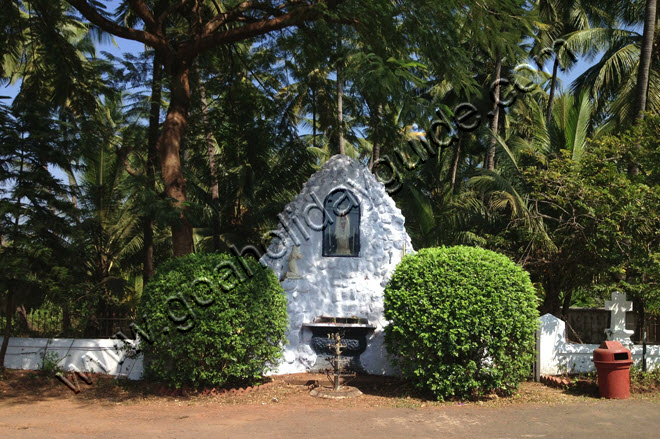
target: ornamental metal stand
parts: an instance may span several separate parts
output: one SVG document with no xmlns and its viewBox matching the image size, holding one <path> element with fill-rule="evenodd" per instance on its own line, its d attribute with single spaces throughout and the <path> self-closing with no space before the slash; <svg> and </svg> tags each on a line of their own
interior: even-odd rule
<svg viewBox="0 0 660 439">
<path fill-rule="evenodd" d="M 354 378 L 357 373 L 343 373 L 343 363 L 346 359 L 341 358 L 342 349 L 348 346 L 342 342 L 341 334 L 338 332 L 332 334 L 328 334 L 328 338 L 334 340 L 334 344 L 329 345 L 329 348 L 334 355 L 333 357 L 328 357 L 327 360 L 333 367 L 333 369 L 326 369 L 326 374 L 330 382 L 333 386 L 333 390 L 336 392 L 340 390 L 340 378 L 347 377 Z"/>
<path fill-rule="evenodd" d="M 337 332 L 338 333 L 328 334 L 328 338 L 335 342 L 327 346 L 334 355 L 326 360 L 332 365 L 332 369 L 326 369 L 326 374 L 333 388 L 324 388 L 320 386 L 312 389 L 310 395 L 317 397 L 332 399 L 341 399 L 359 396 L 363 393 L 358 389 L 353 387 L 347 386 L 345 381 L 343 386 L 340 386 L 340 378 L 354 378 L 357 373 L 347 373 L 343 371 L 343 362 L 347 360 L 341 357 L 342 350 L 348 346 L 342 340 L 341 333 Z"/>
</svg>

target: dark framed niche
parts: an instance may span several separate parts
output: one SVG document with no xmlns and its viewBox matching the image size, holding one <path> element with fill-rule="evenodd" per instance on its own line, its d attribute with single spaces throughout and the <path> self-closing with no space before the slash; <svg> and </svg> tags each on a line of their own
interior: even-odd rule
<svg viewBox="0 0 660 439">
<path fill-rule="evenodd" d="M 322 255 L 324 257 L 360 257 L 360 206 L 358 198 L 350 191 L 346 189 L 335 189 L 324 199 Z"/>
</svg>

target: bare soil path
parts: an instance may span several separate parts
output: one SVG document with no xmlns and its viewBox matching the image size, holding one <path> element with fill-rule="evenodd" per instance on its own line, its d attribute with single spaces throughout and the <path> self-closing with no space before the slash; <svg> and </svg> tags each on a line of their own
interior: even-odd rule
<svg viewBox="0 0 660 439">
<path fill-rule="evenodd" d="M 175 397 L 144 393 L 143 386 L 125 388 L 110 380 L 100 380 L 76 395 L 54 379 L 23 377 L 0 381 L 0 438 L 216 438 L 299 438 L 328 437 L 391 438 L 576 438 L 598 437 L 650 438 L 660 436 L 660 399 L 655 395 L 634 398 L 626 401 L 613 401 L 571 394 L 535 383 L 524 383 L 518 395 L 512 398 L 495 398 L 474 403 L 434 403 L 406 394 L 396 382 L 361 383 L 365 395 L 353 400 L 335 401 L 311 398 L 305 385 L 306 377 L 278 379 L 274 385 L 252 393 L 240 395 Z"/>
</svg>

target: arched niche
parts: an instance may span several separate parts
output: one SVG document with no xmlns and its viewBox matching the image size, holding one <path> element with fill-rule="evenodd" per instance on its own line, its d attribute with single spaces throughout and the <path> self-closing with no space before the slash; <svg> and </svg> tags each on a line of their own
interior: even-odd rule
<svg viewBox="0 0 660 439">
<path fill-rule="evenodd" d="M 338 189 L 333 191 L 325 198 L 324 205 L 324 221 L 322 251 L 322 256 L 327 257 L 360 257 L 360 206 L 358 198 L 350 191 L 346 189 Z"/>
</svg>

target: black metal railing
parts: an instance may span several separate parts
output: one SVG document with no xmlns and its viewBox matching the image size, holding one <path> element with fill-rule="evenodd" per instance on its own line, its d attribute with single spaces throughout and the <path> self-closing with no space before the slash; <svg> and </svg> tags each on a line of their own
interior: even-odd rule
<svg viewBox="0 0 660 439">
<path fill-rule="evenodd" d="M 578 343 L 601 344 L 606 338 L 605 329 L 610 327 L 610 311 L 602 308 L 570 308 L 567 320 L 567 335 L 568 341 Z M 653 345 L 660 344 L 660 316 L 652 315 L 647 315 L 645 325 L 647 336 L 647 344 Z M 633 311 L 626 314 L 626 328 L 635 331 L 631 338 L 634 343 L 638 344 L 642 344 L 642 330 L 638 326 L 638 314 Z"/>
<path fill-rule="evenodd" d="M 13 317 L 11 333 L 12 337 L 55 338 L 111 338 L 120 331 L 130 337 L 131 331 L 130 324 L 134 321 L 135 317 L 133 313 L 110 311 L 89 315 L 65 317 L 62 310 L 53 310 L 35 309 L 28 311 L 17 311 Z M 0 314 L 0 330 L 4 330 L 6 318 Z"/>
</svg>

